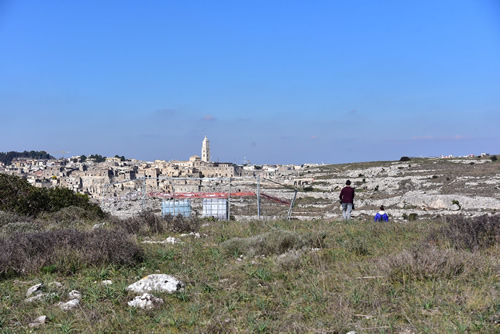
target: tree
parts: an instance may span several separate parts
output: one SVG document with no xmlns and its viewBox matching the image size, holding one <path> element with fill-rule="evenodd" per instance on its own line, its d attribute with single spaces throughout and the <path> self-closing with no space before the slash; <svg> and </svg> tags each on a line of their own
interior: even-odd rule
<svg viewBox="0 0 500 334">
<path fill-rule="evenodd" d="M 12 151 L 4 153 L 5 152 L 0 152 L 0 162 L 2 162 L 7 165 L 10 165 L 12 161 L 13 160 L 17 158 L 23 158 L 44 159 L 55 159 L 54 157 L 49 154 L 45 151 L 29 151 L 29 152 L 25 150 L 26 151 L 20 152 Z"/>
<path fill-rule="evenodd" d="M 104 162 L 106 159 L 107 158 L 98 154 L 93 154 L 91 155 L 87 158 L 93 160 L 97 163 Z"/>
</svg>

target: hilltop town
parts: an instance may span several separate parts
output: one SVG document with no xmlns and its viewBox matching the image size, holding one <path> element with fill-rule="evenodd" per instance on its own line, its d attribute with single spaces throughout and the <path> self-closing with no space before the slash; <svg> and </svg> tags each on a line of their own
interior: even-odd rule
<svg viewBox="0 0 500 334">
<path fill-rule="evenodd" d="M 126 159 L 118 156 L 105 158 L 97 155 L 83 156 L 74 156 L 67 158 L 52 159 L 16 158 L 9 164 L 0 163 L 0 173 L 20 176 L 36 187 L 66 187 L 78 193 L 86 194 L 95 199 L 99 199 L 103 192 L 106 185 L 117 183 L 124 185 L 113 190 L 118 193 L 133 190 L 138 184 L 130 181 L 141 179 L 146 179 L 148 188 L 167 192 L 172 191 L 171 186 L 166 180 L 170 178 L 189 178 L 193 179 L 210 178 L 227 178 L 239 176 L 254 176 L 258 175 L 267 176 L 284 175 L 300 169 L 304 166 L 288 165 L 238 165 L 233 163 L 219 162 L 211 162 L 210 157 L 210 147 L 209 140 L 205 137 L 202 143 L 201 156 L 194 155 L 185 161 L 174 161 L 156 160 L 152 162 L 133 159 Z M 185 183 L 182 188 L 177 188 L 176 191 L 198 191 L 200 186 L 200 180 Z"/>
</svg>

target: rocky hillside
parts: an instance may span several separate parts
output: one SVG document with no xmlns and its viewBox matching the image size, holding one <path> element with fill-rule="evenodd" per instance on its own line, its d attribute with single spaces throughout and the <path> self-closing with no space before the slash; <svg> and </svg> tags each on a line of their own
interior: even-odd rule
<svg viewBox="0 0 500 334">
<path fill-rule="evenodd" d="M 500 210 L 500 163 L 486 158 L 439 159 L 415 159 L 404 162 L 378 162 L 320 166 L 310 169 L 309 175 L 313 177 L 312 191 L 299 193 L 298 202 L 293 215 L 302 218 L 317 216 L 336 219 L 340 217 L 341 211 L 338 202 L 338 195 L 346 180 L 350 179 L 356 190 L 354 217 L 363 218 L 372 216 L 382 204 L 394 219 L 407 219 L 412 213 L 420 217 L 432 217 L 460 213 L 471 216 L 493 213 Z"/>
<path fill-rule="evenodd" d="M 356 190 L 355 207 L 352 216 L 356 219 L 370 219 L 377 212 L 380 205 L 384 205 L 392 220 L 427 218 L 459 213 L 468 216 L 474 216 L 500 211 L 500 163 L 488 157 L 480 158 L 441 159 L 435 158 L 419 158 L 404 162 L 400 161 L 372 162 L 316 166 L 261 178 L 260 192 L 289 202 L 293 197 L 293 189 L 279 185 L 296 185 L 298 191 L 292 217 L 301 220 L 324 219 L 333 220 L 342 218 L 338 196 L 347 179 L 351 179 L 352 185 Z M 123 217 L 136 215 L 142 208 L 141 194 L 136 196 L 104 203 L 104 210 Z M 238 220 L 257 218 L 256 202 L 255 198 L 233 198 L 231 206 L 231 214 Z M 273 207 L 263 208 L 261 218 L 282 218 L 287 216 L 288 209 L 287 205 L 274 204 Z M 232 181 L 232 191 L 257 191 L 255 180 L 251 182 L 251 186 L 243 185 L 235 177 Z M 146 208 L 159 212 L 161 199 L 147 199 L 145 203 Z M 193 202 L 193 209 L 199 213 L 201 209 L 201 202 Z M 218 191 L 227 191 L 227 185 L 221 186 Z"/>
</svg>

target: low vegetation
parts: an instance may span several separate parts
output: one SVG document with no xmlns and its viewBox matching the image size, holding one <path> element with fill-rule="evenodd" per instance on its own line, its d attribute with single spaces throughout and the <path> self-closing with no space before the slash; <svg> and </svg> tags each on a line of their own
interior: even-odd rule
<svg viewBox="0 0 500 334">
<path fill-rule="evenodd" d="M 60 230 L 58 231 L 49 231 L 22 233 L 17 233 L 0 241 L 0 278 L 16 277 L 32 274 L 38 274 L 45 271 L 58 272 L 62 274 L 73 274 L 83 268 L 104 265 L 131 265 L 139 263 L 142 259 L 142 251 L 131 237 L 122 232 L 110 230 L 96 230 L 89 232 L 74 230 Z"/>
<path fill-rule="evenodd" d="M 25 180 L 15 176 L 0 173 L 0 210 L 34 217 L 40 214 L 49 212 L 56 212 L 66 207 L 73 206 L 81 207 L 90 214 L 97 217 L 104 217 L 105 215 L 97 204 L 91 203 L 87 195 L 78 194 L 67 188 L 57 187 L 59 188 L 37 188 L 31 185 Z"/>
<path fill-rule="evenodd" d="M 494 333 L 500 329 L 500 293 L 498 283 L 500 263 L 500 220 L 498 216 L 485 216 L 473 219 L 457 216 L 444 220 L 410 220 L 399 223 L 374 223 L 370 220 L 338 221 L 219 221 L 168 217 L 163 219 L 148 211 L 128 219 L 95 215 L 93 210 L 80 206 L 68 206 L 58 210 L 28 215 L 15 210 L 0 212 L 0 333 L 14 333 L 34 331 L 42 333 L 74 332 L 97 333 L 131 332 L 136 333 L 224 333 L 229 332 L 254 333 L 346 333 L 350 331 L 366 333 Z M 135 297 L 126 287 L 141 278 L 154 272 L 172 275 L 185 283 L 185 289 L 173 294 L 153 293 L 166 301 L 158 307 L 147 311 L 131 308 L 126 303 Z M 62 283 L 61 289 L 50 288 L 51 298 L 31 303 L 24 302 L 28 288 L 38 283 L 48 286 L 55 281 Z M 63 311 L 54 305 L 73 289 L 82 293 L 80 305 L 72 311 Z M 34 330 L 28 324 L 41 315 L 47 315 L 47 322 Z M 167 237 L 174 237 L 181 242 L 162 243 Z M 112 285 L 101 285 L 102 280 L 112 280 Z"/>
</svg>

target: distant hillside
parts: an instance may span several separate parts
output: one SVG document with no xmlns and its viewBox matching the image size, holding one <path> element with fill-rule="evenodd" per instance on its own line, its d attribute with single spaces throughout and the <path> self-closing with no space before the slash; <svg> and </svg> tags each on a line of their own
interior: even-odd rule
<svg viewBox="0 0 500 334">
<path fill-rule="evenodd" d="M 19 158 L 23 158 L 44 159 L 56 159 L 45 151 L 35 151 L 31 150 L 33 151 L 15 152 L 17 151 L 4 152 L 0 152 L 0 162 L 1 162 L 7 165 L 11 164 L 14 159 Z"/>
</svg>

